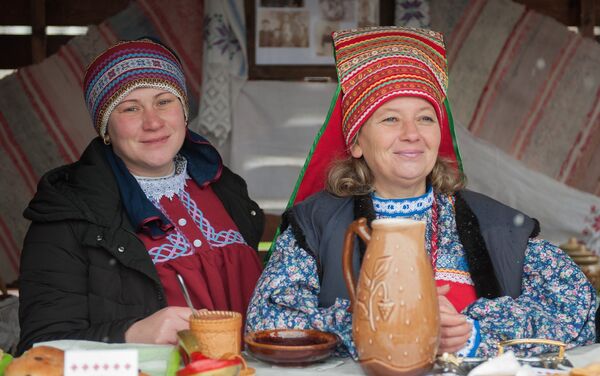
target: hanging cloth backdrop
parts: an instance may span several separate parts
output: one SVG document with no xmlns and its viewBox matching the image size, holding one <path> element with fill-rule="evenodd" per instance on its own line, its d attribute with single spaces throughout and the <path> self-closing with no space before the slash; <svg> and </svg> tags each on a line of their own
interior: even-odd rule
<svg viewBox="0 0 600 376">
<path fill-rule="evenodd" d="M 472 134 L 497 146 L 503 152 L 519 160 L 526 169 L 538 171 L 552 179 L 596 196 L 600 196 L 600 69 L 600 47 L 597 42 L 579 37 L 554 20 L 527 10 L 523 6 L 508 0 L 429 0 L 428 15 L 425 8 L 415 11 L 411 2 L 399 0 L 411 9 L 399 18 L 429 21 L 432 29 L 443 32 L 447 39 L 450 70 L 450 99 L 456 123 L 465 125 Z M 138 0 L 123 12 L 96 27 L 91 27 L 87 35 L 74 38 L 57 53 L 39 64 L 25 68 L 0 81 L 0 177 L 0 275 L 7 281 L 13 281 L 17 275 L 20 248 L 28 224 L 20 215 L 34 193 L 38 179 L 48 169 L 75 160 L 94 133 L 81 95 L 81 80 L 86 64 L 101 51 L 118 39 L 130 39 L 145 35 L 158 37 L 174 48 L 182 59 L 190 91 L 191 118 L 195 118 L 202 82 L 203 0 L 180 0 L 176 6 L 155 0 Z M 578 229 L 568 225 L 567 230 L 586 235 L 598 252 L 600 235 L 600 208 L 588 196 L 573 194 L 568 197 L 554 197 L 561 202 L 576 201 Z M 192 122 L 191 126 L 210 130 L 220 140 L 228 131 L 225 117 L 215 128 L 209 128 L 209 122 Z M 496 198 L 511 203 L 511 192 L 526 193 L 509 187 L 496 193 Z M 230 91 L 219 97 L 235 103 L 236 88 L 229 85 Z M 562 215 L 555 212 L 546 214 L 561 216 L 566 222 L 576 214 Z M 228 9 L 240 7 L 228 5 L 219 11 L 230 17 Z M 244 67 L 240 65 L 237 77 L 245 77 Z M 221 57 L 213 54 L 208 61 L 215 62 Z M 229 71 L 230 77 L 235 77 L 232 64 Z M 287 189 L 290 193 L 293 185 L 292 178 Z M 473 157 L 464 156 L 466 164 Z M 236 36 L 236 25 L 230 25 Z"/>
<path fill-rule="evenodd" d="M 248 71 L 246 60 L 246 35 L 243 0 L 232 0 L 228 1 L 214 0 L 208 0 L 205 4 L 204 30 L 203 77 L 199 115 L 190 123 L 190 127 L 201 134 L 210 136 L 218 145 L 222 145 L 228 138 L 232 127 L 233 108 L 243 85 L 246 81 Z"/>
<path fill-rule="evenodd" d="M 553 238 L 558 243 L 566 242 L 566 236 L 576 236 L 600 254 L 600 163 L 600 44 L 589 38 L 583 38 L 552 18 L 537 13 L 509 0 L 430 0 L 430 28 L 443 32 L 447 38 L 450 76 L 449 95 L 456 123 L 465 125 L 473 136 L 500 149 L 483 152 L 477 162 L 464 155 L 467 172 L 478 170 L 470 179 L 479 190 L 529 213 L 550 224 L 550 233 L 564 235 L 563 239 Z M 506 169 L 495 175 L 485 172 L 484 159 L 498 167 L 504 164 Z M 520 162 L 510 165 L 504 153 Z M 499 176 L 512 177 L 500 182 Z M 562 184 L 575 188 L 570 190 Z"/>
<path fill-rule="evenodd" d="M 16 73 L 0 80 L 0 177 L 0 258 L 0 276 L 9 283 L 17 278 L 20 249 L 28 224 L 22 216 L 22 212 L 36 191 L 37 182 L 43 173 L 54 167 L 75 161 L 88 143 L 95 135 L 82 95 L 82 78 L 87 64 L 105 48 L 122 39 L 135 39 L 145 35 L 158 38 L 175 50 L 182 61 L 187 80 L 190 100 L 190 118 L 196 117 L 201 83 L 203 37 L 203 0 L 179 0 L 176 7 L 168 2 L 153 0 L 138 0 L 120 13 L 97 26 L 91 26 L 87 35 L 73 38 L 55 54 L 38 64 L 19 69 Z"/>
<path fill-rule="evenodd" d="M 450 75 L 449 94 L 455 119 L 466 126 L 472 134 L 495 145 L 530 168 L 577 189 L 600 196 L 600 72 L 600 44 L 589 38 L 583 38 L 555 20 L 527 9 L 522 5 L 506 0 L 430 0 L 431 27 L 444 33 L 447 38 Z"/>
</svg>

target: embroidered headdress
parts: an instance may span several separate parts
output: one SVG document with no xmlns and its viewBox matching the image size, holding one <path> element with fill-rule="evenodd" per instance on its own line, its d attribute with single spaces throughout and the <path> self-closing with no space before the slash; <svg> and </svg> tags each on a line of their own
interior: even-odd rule
<svg viewBox="0 0 600 376">
<path fill-rule="evenodd" d="M 421 97 L 432 103 L 440 120 L 446 117 L 442 110 L 448 81 L 446 69 L 445 52 L 441 34 L 433 31 L 420 29 L 382 28 L 342 31 L 333 33 L 338 78 L 342 89 L 343 134 L 346 146 L 350 147 L 360 128 L 376 109 L 389 100 L 399 96 L 414 96 Z"/>
<path fill-rule="evenodd" d="M 182 67 L 176 55 L 163 45 L 147 39 L 121 42 L 109 48 L 94 60 L 87 68 L 84 80 L 84 98 L 96 130 L 101 137 L 105 136 L 109 117 L 114 108 L 130 93 L 137 88 L 146 87 L 166 90 L 177 96 L 182 103 L 186 121 L 188 117 L 188 103 L 185 80 Z"/>
<path fill-rule="evenodd" d="M 325 123 L 317 135 L 297 182 L 288 206 L 295 204 L 312 194 L 324 188 L 327 170 L 334 159 L 346 157 L 360 129 L 367 119 L 382 105 L 393 98 L 404 96 L 414 96 L 428 100 L 435 109 L 441 129 L 441 140 L 438 155 L 457 162 L 460 168 L 460 156 L 455 142 L 452 119 L 448 102 L 446 97 L 448 81 L 446 54 L 442 35 L 434 31 L 422 29 L 399 27 L 376 27 L 335 32 L 333 34 L 337 74 L 339 83 Z"/>
</svg>

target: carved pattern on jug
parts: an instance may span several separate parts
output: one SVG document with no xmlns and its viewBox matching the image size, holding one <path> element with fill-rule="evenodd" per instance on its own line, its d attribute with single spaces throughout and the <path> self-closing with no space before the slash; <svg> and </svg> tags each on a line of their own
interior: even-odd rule
<svg viewBox="0 0 600 376">
<path fill-rule="evenodd" d="M 363 293 L 359 294 L 357 304 L 362 315 L 368 319 L 370 328 L 373 332 L 377 331 L 376 321 L 381 317 L 382 321 L 387 321 L 396 304 L 389 298 L 387 285 L 384 278 L 392 262 L 392 256 L 379 256 L 375 261 L 374 271 L 372 276 L 365 270 L 361 277 L 361 281 Z M 377 310 L 373 309 L 375 304 L 377 305 Z"/>
</svg>

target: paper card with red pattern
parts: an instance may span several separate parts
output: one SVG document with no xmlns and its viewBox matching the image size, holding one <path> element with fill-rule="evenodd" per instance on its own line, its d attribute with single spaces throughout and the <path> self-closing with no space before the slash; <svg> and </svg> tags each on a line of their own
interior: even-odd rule
<svg viewBox="0 0 600 376">
<path fill-rule="evenodd" d="M 64 376 L 138 376 L 138 354 L 137 350 L 129 349 L 122 349 L 120 350 L 69 350 L 65 352 Z"/>
</svg>

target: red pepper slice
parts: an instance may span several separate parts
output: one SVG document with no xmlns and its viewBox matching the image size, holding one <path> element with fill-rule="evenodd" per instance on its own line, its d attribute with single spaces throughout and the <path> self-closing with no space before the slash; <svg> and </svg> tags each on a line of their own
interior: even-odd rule
<svg viewBox="0 0 600 376">
<path fill-rule="evenodd" d="M 205 372 L 217 369 L 233 366 L 240 365 L 241 363 L 239 359 L 233 359 L 229 360 L 223 359 L 215 359 L 207 358 L 204 359 L 193 361 L 184 368 L 177 372 L 177 376 L 192 376 L 202 372 Z M 192 353 L 192 357 L 194 356 Z"/>
<path fill-rule="evenodd" d="M 200 352 L 192 352 L 190 355 L 190 363 L 191 363 L 198 360 L 211 359 Z"/>
</svg>

